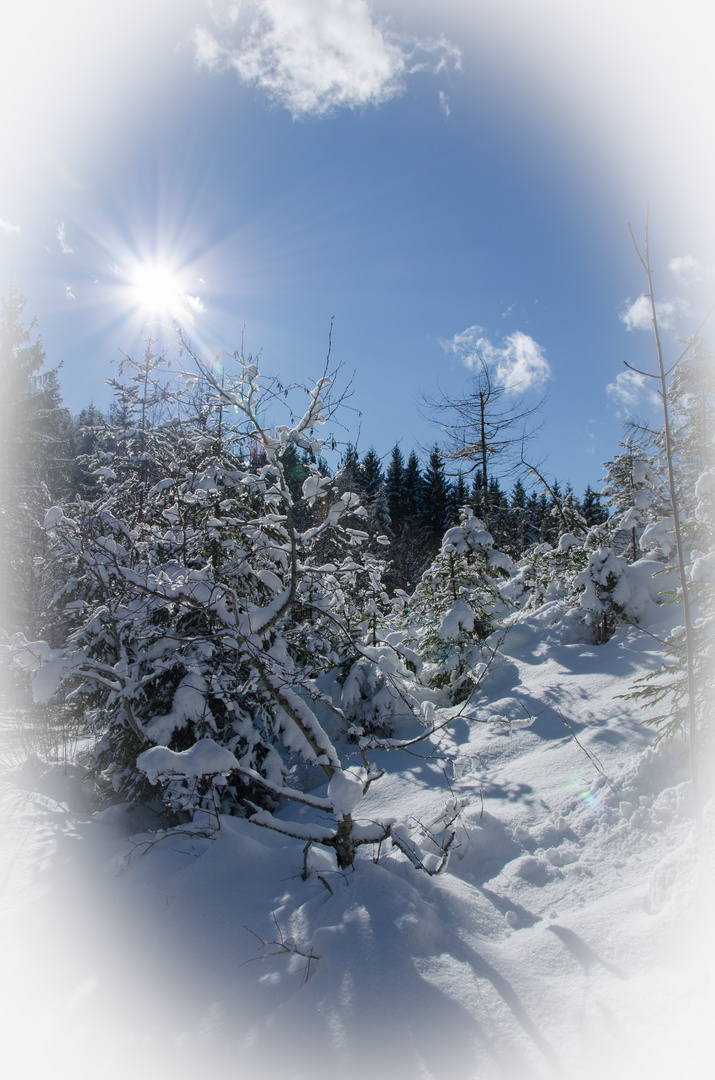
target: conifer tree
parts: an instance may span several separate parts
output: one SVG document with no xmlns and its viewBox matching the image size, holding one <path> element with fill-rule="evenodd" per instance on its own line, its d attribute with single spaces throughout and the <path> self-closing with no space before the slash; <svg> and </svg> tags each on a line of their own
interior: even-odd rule
<svg viewBox="0 0 715 1080">
<path fill-rule="evenodd" d="M 456 523 L 459 519 L 459 512 L 462 507 L 467 505 L 469 500 L 469 494 L 463 473 L 459 472 L 452 486 L 452 512 L 453 522 Z"/>
<path fill-rule="evenodd" d="M 525 532 L 525 543 L 527 547 L 540 541 L 542 517 L 543 517 L 540 499 L 536 492 L 532 491 L 528 497 L 526 505 L 527 521 Z"/>
<path fill-rule="evenodd" d="M 27 630 L 34 635 L 42 632 L 43 615 L 51 585 L 44 579 L 43 562 L 44 537 L 40 525 L 45 511 L 54 498 L 61 498 L 67 490 L 69 471 L 69 416 L 62 406 L 56 368 L 44 371 L 45 357 L 40 336 L 35 334 L 36 320 L 27 325 L 22 318 L 26 302 L 17 290 L 12 290 L 0 307 L 0 626 L 8 631 Z"/>
<path fill-rule="evenodd" d="M 625 555 L 633 563 L 640 557 L 640 540 L 648 524 L 665 514 L 666 509 L 662 496 L 659 491 L 660 481 L 646 453 L 629 437 L 621 444 L 622 452 L 611 461 L 603 463 L 607 471 L 602 493 L 612 511 L 609 521 L 609 529 L 614 550 Z"/>
<path fill-rule="evenodd" d="M 414 449 L 409 455 L 405 470 L 403 487 L 404 491 L 404 520 L 413 523 L 417 523 L 421 515 L 425 498 L 425 483 L 418 458 Z"/>
<path fill-rule="evenodd" d="M 468 698 L 475 686 L 474 669 L 481 659 L 481 644 L 494 628 L 502 600 L 498 587 L 500 578 L 509 576 L 511 561 L 494 547 L 492 537 L 467 506 L 460 511 L 460 523 L 445 532 L 439 553 L 424 573 L 414 593 L 406 619 L 407 639 L 423 663 L 422 681 L 443 690 L 455 704 Z"/>
<path fill-rule="evenodd" d="M 460 397 L 425 400 L 429 417 L 445 432 L 447 441 L 444 456 L 453 460 L 470 461 L 475 472 L 475 488 L 479 487 L 480 499 L 474 498 L 474 508 L 479 504 L 479 516 L 491 530 L 490 484 L 496 461 L 502 475 L 516 464 L 521 466 L 524 443 L 534 433 L 527 429 L 538 406 L 526 406 L 520 395 L 513 392 L 515 388 L 504 383 L 497 366 L 475 352 L 471 358 L 471 365 L 474 373 L 470 390 Z"/>
<path fill-rule="evenodd" d="M 476 475 L 472 483 L 470 505 L 474 510 L 475 516 L 481 520 L 484 518 L 484 493 L 481 478 Z"/>
<path fill-rule="evenodd" d="M 412 590 L 430 557 L 426 529 L 421 523 L 420 515 L 423 504 L 424 484 L 417 455 L 412 451 L 405 466 L 399 447 L 394 447 L 386 480 L 385 495 L 387 508 L 390 518 L 390 528 L 393 535 L 389 550 L 389 568 L 387 572 L 387 580 L 391 589 Z"/>
<path fill-rule="evenodd" d="M 608 518 L 608 511 L 601 504 L 600 497 L 600 493 L 597 492 L 588 484 L 581 505 L 581 511 L 588 527 L 603 524 Z"/>
<path fill-rule="evenodd" d="M 399 445 L 395 445 L 392 452 L 390 462 L 385 480 L 385 495 L 393 533 L 398 534 L 405 520 L 406 514 L 404 485 L 405 481 L 405 463 Z"/>
<path fill-rule="evenodd" d="M 450 493 L 450 486 L 446 477 L 443 458 L 436 444 L 432 449 L 424 475 L 423 503 L 419 518 L 420 524 L 424 527 L 431 542 L 436 544 L 450 523 L 451 504 Z"/>
<path fill-rule="evenodd" d="M 382 470 L 381 462 L 374 448 L 370 447 L 360 463 L 358 475 L 361 488 L 363 492 L 368 499 L 376 495 L 384 480 L 384 476 Z"/>
<path fill-rule="evenodd" d="M 359 458 L 356 449 L 352 444 L 348 444 L 335 479 L 340 492 L 344 491 L 357 492 L 361 492 L 360 467 Z"/>
<path fill-rule="evenodd" d="M 507 498 L 497 478 L 493 476 L 489 482 L 489 529 L 495 544 L 499 549 L 504 550 L 508 542 L 509 532 L 509 511 Z"/>
<path fill-rule="evenodd" d="M 525 488 L 521 480 L 517 478 L 510 498 L 507 534 L 503 546 L 505 551 L 513 558 L 519 558 L 527 545 L 527 497 Z"/>
</svg>

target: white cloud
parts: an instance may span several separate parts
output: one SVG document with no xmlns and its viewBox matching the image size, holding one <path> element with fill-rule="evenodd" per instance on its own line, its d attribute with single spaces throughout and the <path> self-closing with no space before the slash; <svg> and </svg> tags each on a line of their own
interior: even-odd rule
<svg viewBox="0 0 715 1080">
<path fill-rule="evenodd" d="M 692 255 L 673 257 L 668 264 L 668 268 L 675 278 L 678 284 L 685 287 L 696 283 L 702 281 L 704 276 L 702 268 L 699 262 Z"/>
<path fill-rule="evenodd" d="M 625 409 L 626 413 L 630 413 L 641 404 L 658 404 L 660 400 L 659 396 L 653 387 L 654 381 L 631 369 L 627 369 L 618 375 L 614 382 L 607 384 L 606 391 L 616 403 Z"/>
<path fill-rule="evenodd" d="M 341 107 L 353 108 L 381 104 L 403 91 L 405 75 L 428 68 L 436 73 L 449 65 L 461 67 L 461 53 L 445 39 L 410 42 L 390 33 L 373 21 L 367 0 L 250 0 L 243 4 L 231 2 L 213 6 L 217 35 L 202 25 L 194 30 L 194 42 L 198 63 L 220 71 L 231 67 L 243 82 L 261 87 L 275 103 L 287 108 L 294 117 L 302 115 L 325 115 Z"/>
<path fill-rule="evenodd" d="M 0 231 L 1 231 L 8 235 L 20 233 L 20 227 L 16 225 L 10 223 L 4 219 L 0 218 Z"/>
<path fill-rule="evenodd" d="M 449 118 L 451 111 L 447 94 L 441 90 L 439 92 L 439 101 L 440 107 L 446 119 Z"/>
<path fill-rule="evenodd" d="M 200 297 L 182 293 L 180 298 L 184 306 L 190 311 L 197 314 L 205 313 L 206 309 L 205 305 Z"/>
<path fill-rule="evenodd" d="M 518 331 L 505 337 L 501 346 L 496 346 L 485 336 L 482 328 L 475 325 L 457 334 L 450 340 L 441 342 L 444 349 L 455 353 L 469 370 L 478 370 L 484 363 L 490 370 L 496 383 L 511 393 L 522 393 L 528 390 L 541 388 L 551 376 L 550 366 L 543 353 L 542 347 L 528 335 Z"/>
<path fill-rule="evenodd" d="M 629 297 L 625 302 L 623 310 L 619 313 L 619 317 L 629 331 L 634 329 L 645 330 L 652 328 L 652 315 L 650 299 L 646 294 L 641 294 L 634 302 Z M 677 304 L 667 300 L 662 301 L 656 301 L 656 312 L 659 324 L 662 329 L 672 329 Z"/>
<path fill-rule="evenodd" d="M 71 285 L 67 284 L 65 286 L 65 296 L 66 300 L 71 301 L 76 299 L 76 298 L 72 291 Z"/>
<path fill-rule="evenodd" d="M 67 242 L 64 222 L 60 221 L 57 228 L 57 237 L 61 250 L 63 254 L 72 254 L 76 252 Z"/>
</svg>

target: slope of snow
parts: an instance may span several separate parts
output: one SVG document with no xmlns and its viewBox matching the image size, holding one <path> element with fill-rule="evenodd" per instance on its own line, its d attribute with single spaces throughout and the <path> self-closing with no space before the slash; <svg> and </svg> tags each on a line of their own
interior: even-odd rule
<svg viewBox="0 0 715 1080">
<path fill-rule="evenodd" d="M 447 822 L 458 812 L 448 869 L 433 878 L 414 868 L 396 848 L 364 849 L 355 871 L 339 872 L 329 851 L 311 848 L 303 877 L 303 844 L 237 819 L 224 819 L 213 839 L 185 831 L 159 838 L 118 808 L 97 812 L 84 791 L 78 767 L 22 765 L 22 754 L 7 755 L 2 787 L 3 844 L 1 856 L 4 1050 L 12 1076 L 132 1078 L 213 1076 L 393 1080 L 538 1080 L 549 1077 L 710 1077 L 714 912 L 702 904 L 683 744 L 656 742 L 635 702 L 621 698 L 636 677 L 660 663 L 656 641 L 633 628 L 600 647 L 578 643 L 542 610 L 516 619 L 475 698 L 432 744 L 377 757 L 386 774 L 354 809 L 360 823 L 391 816 L 405 823 L 425 852 L 436 852 Z M 705 807 L 712 839 L 715 805 Z"/>
</svg>

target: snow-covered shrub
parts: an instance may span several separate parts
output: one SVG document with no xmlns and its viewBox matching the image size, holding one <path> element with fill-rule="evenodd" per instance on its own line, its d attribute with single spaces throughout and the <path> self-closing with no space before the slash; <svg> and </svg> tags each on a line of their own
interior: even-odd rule
<svg viewBox="0 0 715 1080">
<path fill-rule="evenodd" d="M 357 731 L 389 737 L 393 732 L 396 721 L 412 714 L 410 703 L 413 699 L 413 676 L 399 648 L 388 642 L 380 645 L 365 645 L 360 648 L 360 656 L 349 667 L 346 675 L 339 682 L 340 706 L 346 717 L 353 722 Z"/>
<path fill-rule="evenodd" d="M 522 608 L 531 610 L 551 601 L 562 600 L 572 593 L 576 575 L 586 566 L 588 555 L 584 540 L 570 533 L 563 533 L 554 547 L 546 542 L 532 545 L 519 562 L 513 581 L 514 594 Z"/>
<path fill-rule="evenodd" d="M 576 588 L 581 588 L 580 599 L 580 607 L 584 611 L 586 624 L 591 631 L 595 642 L 604 643 L 611 637 L 617 625 L 619 618 L 625 615 L 631 595 L 628 579 L 628 563 L 626 559 L 615 554 L 611 548 L 600 547 L 589 555 L 588 566 L 575 577 L 574 584 Z"/>
</svg>

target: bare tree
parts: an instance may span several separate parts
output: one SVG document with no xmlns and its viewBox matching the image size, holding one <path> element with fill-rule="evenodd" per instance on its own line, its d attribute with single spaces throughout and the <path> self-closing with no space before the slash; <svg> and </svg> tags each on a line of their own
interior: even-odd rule
<svg viewBox="0 0 715 1080">
<path fill-rule="evenodd" d="M 647 209 L 643 250 L 639 247 L 629 223 L 629 229 L 636 252 L 647 277 L 648 294 L 658 365 L 657 373 L 642 371 L 625 362 L 627 368 L 656 383 L 663 410 L 663 443 L 665 451 L 669 491 L 680 581 L 680 597 L 683 613 L 685 645 L 685 663 L 687 678 L 687 706 L 688 720 L 687 733 L 696 830 L 698 838 L 702 871 L 702 881 L 706 883 L 708 862 L 698 762 L 699 741 L 696 708 L 698 694 L 693 606 L 690 594 L 690 577 L 687 571 L 681 507 L 674 461 L 673 434 L 669 405 L 668 382 L 679 362 L 699 340 L 700 330 L 714 309 L 708 312 L 697 332 L 687 343 L 684 351 L 675 363 L 666 369 L 658 319 L 649 246 L 649 226 Z"/>
<path fill-rule="evenodd" d="M 436 398 L 423 396 L 423 415 L 432 422 L 439 425 L 445 433 L 446 445 L 443 454 L 447 459 L 471 463 L 467 471 L 477 473 L 482 496 L 481 514 L 485 524 L 489 526 L 489 481 L 493 474 L 493 462 L 499 461 L 501 475 L 520 468 L 525 442 L 533 436 L 537 430 L 529 423 L 543 403 L 543 398 L 533 406 L 526 405 L 521 395 L 513 396 L 513 388 L 498 381 L 494 365 L 487 362 L 481 355 L 477 354 L 477 370 L 469 390 L 464 396 L 455 398 L 442 395 Z"/>
</svg>

